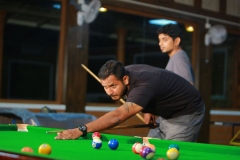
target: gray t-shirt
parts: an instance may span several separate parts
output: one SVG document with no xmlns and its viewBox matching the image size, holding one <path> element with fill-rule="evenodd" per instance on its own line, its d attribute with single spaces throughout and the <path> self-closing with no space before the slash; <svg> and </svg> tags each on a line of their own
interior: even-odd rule
<svg viewBox="0 0 240 160">
<path fill-rule="evenodd" d="M 194 75 L 192 67 L 189 59 L 187 55 L 184 50 L 181 49 L 177 52 L 171 57 L 170 58 L 167 65 L 165 69 L 173 72 L 179 75 L 184 78 L 188 81 L 194 83 Z"/>
</svg>

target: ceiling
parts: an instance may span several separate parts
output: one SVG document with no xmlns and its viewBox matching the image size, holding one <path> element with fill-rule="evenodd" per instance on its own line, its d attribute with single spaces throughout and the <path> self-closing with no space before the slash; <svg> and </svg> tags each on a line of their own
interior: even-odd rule
<svg viewBox="0 0 240 160">
<path fill-rule="evenodd" d="M 6 23 L 33 27 L 37 27 L 53 29 L 58 30 L 60 29 L 60 15 L 61 11 L 59 7 L 61 3 L 59 1 L 47 0 L 0 0 L 0 10 L 3 10 L 7 12 Z"/>
</svg>

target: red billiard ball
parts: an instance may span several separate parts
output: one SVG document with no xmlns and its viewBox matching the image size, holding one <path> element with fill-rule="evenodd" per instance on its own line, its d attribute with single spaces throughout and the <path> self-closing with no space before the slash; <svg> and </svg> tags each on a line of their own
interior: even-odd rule
<svg viewBox="0 0 240 160">
<path fill-rule="evenodd" d="M 119 144 L 119 142 L 115 139 L 111 139 L 108 143 L 109 148 L 113 150 L 116 150 L 118 148 Z"/>
<path fill-rule="evenodd" d="M 139 152 L 139 153 L 141 157 L 144 149 L 145 148 L 147 147 L 143 145 Z"/>
<path fill-rule="evenodd" d="M 101 139 L 101 134 L 98 132 L 94 132 L 92 135 L 93 140 L 96 136 L 97 137 Z"/>
<path fill-rule="evenodd" d="M 20 150 L 23 152 L 33 152 L 33 149 L 29 147 L 24 147 Z"/>
<path fill-rule="evenodd" d="M 49 144 L 43 143 L 45 144 L 41 144 L 38 149 L 38 153 L 43 154 L 50 154 L 52 150 L 51 146 Z"/>
</svg>

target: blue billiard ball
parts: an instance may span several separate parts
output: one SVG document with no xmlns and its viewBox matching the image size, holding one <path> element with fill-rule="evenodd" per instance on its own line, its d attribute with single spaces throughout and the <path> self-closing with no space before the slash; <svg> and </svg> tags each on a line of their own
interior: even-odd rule
<svg viewBox="0 0 240 160">
<path fill-rule="evenodd" d="M 113 150 L 116 150 L 118 148 L 119 144 L 119 142 L 115 139 L 111 139 L 108 143 L 109 148 Z"/>
<path fill-rule="evenodd" d="M 102 141 L 99 139 L 93 139 L 92 143 L 92 147 L 96 149 L 100 149 L 102 145 Z"/>
<path fill-rule="evenodd" d="M 179 151 L 179 146 L 176 144 L 170 144 L 168 148 L 168 149 L 175 148 Z"/>
</svg>

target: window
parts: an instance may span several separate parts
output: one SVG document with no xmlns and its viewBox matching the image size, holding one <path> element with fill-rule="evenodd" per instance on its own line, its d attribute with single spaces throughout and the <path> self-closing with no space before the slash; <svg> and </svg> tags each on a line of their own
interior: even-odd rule
<svg viewBox="0 0 240 160">
<path fill-rule="evenodd" d="M 239 51 L 236 44 L 239 43 L 239 35 L 231 33 L 228 33 L 227 38 L 225 41 L 220 44 L 216 45 L 212 45 L 212 56 L 211 61 L 212 67 L 211 76 L 212 74 L 211 87 L 211 104 L 212 108 L 233 108 L 234 104 L 235 103 L 239 103 L 234 101 L 233 97 L 237 96 L 235 91 L 234 90 L 238 88 L 236 82 L 238 70 L 236 68 L 236 62 L 238 61 L 237 56 L 239 52 Z"/>
<path fill-rule="evenodd" d="M 25 100 L 35 100 L 56 101 L 57 93 L 57 75 L 59 47 L 60 28 L 61 8 L 61 2 L 49 0 L 10 0 L 6 1 L 0 0 L 0 9 L 6 11 L 6 14 L 4 26 L 4 33 L 0 33 L 3 34 L 3 48 L 1 52 L 2 56 L 2 61 L 1 92 L 0 99 Z"/>
</svg>

